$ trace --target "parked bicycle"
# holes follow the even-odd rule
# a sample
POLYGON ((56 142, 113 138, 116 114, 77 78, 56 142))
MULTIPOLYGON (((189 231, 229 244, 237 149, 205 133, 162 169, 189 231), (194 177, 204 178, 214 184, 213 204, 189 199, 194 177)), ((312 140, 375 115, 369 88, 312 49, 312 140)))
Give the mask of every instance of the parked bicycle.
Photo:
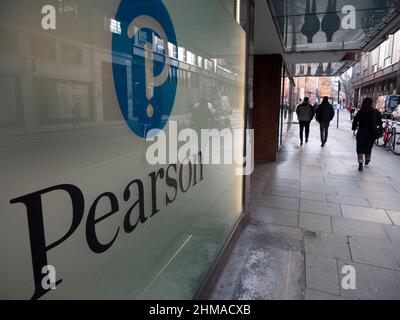
POLYGON ((389 147, 390 151, 396 155, 400 155, 400 132, 397 132, 397 130, 396 126, 392 129, 392 133, 390 137, 389 138, 389 147))
POLYGON ((383 129, 383 135, 374 142, 377 146, 386 148, 396 155, 400 155, 400 132, 397 132, 397 122, 395 121, 386 120, 383 129))

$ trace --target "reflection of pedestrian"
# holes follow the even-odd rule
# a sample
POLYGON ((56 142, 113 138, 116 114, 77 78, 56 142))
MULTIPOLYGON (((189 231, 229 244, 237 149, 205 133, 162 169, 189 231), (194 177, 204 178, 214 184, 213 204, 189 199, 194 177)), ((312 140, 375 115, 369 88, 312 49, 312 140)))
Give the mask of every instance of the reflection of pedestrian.
POLYGON ((72 109, 71 108, 71 113, 73 116, 76 122, 78 127, 80 126, 81 117, 82 115, 82 111, 79 102, 76 102, 76 103, 72 109))
POLYGON ((314 116, 314 109, 309 102, 309 98, 305 96, 304 101, 304 102, 297 107, 296 113, 299 121, 300 129, 300 144, 303 145, 303 134, 305 128, 305 130, 306 143, 308 143, 310 130, 310 124, 314 116))
MULTIPOLYGON (((196 131, 198 138, 198 150, 202 150, 201 131, 202 129, 208 130, 212 126, 211 122, 214 116, 211 110, 212 106, 210 102, 209 104, 206 99, 202 98, 198 104, 197 102, 192 110, 191 121, 191 128, 196 131)), ((205 144, 208 145, 208 142, 205 144)))
POLYGON ((210 105, 205 98, 202 98, 199 103, 196 104, 192 111, 191 124, 192 128, 198 132, 199 135, 201 133, 201 129, 209 129, 210 124, 210 120, 214 117, 210 109, 210 105))
POLYGON ((316 118, 320 125, 321 145, 321 147, 324 147, 327 141, 328 137, 330 123, 333 119, 335 115, 335 112, 333 106, 329 103, 329 99, 328 97, 324 97, 322 103, 318 107, 316 111, 316 118))
POLYGON ((372 149, 375 141, 378 137, 382 131, 383 124, 381 115, 379 111, 373 108, 373 102, 371 98, 366 98, 363 102, 361 107, 359 111, 356 115, 354 119, 352 127, 353 131, 358 128, 357 137, 357 150, 359 166, 359 171, 363 171, 364 158, 365 154, 365 165, 369 164, 371 160, 372 149))

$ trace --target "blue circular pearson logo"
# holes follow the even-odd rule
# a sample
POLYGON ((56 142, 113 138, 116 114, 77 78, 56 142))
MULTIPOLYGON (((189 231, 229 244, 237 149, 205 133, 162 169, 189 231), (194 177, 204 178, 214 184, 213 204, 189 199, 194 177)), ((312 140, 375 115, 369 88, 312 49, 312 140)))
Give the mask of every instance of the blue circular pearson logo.
POLYGON ((170 51, 177 52, 177 42, 174 27, 168 12, 161 0, 122 0, 111 27, 113 33, 112 40, 112 61, 114 81, 117 98, 122 114, 130 129, 138 136, 144 138, 149 137, 149 131, 155 129, 163 130, 172 112, 175 100, 177 88, 178 62, 170 58, 170 51))

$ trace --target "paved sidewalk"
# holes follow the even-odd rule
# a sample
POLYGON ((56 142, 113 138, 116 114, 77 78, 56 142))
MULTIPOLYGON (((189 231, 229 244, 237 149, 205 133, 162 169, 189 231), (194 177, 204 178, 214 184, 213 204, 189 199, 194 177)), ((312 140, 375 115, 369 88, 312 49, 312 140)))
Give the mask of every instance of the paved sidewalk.
POLYGON ((285 150, 281 153, 279 161, 274 165, 273 172, 262 195, 250 216, 250 223, 243 232, 214 291, 212 298, 217 299, 400 299, 400 158, 383 149, 374 148, 372 163, 361 173, 357 171, 358 166, 355 151, 355 140, 350 129, 348 114, 344 110, 339 130, 333 122, 326 148, 320 148, 319 131, 316 122, 312 125, 310 142, 300 148, 298 138, 298 125, 293 126, 285 150), (354 266, 356 271, 356 290, 343 290, 341 283, 344 276, 341 269, 346 265, 354 266))

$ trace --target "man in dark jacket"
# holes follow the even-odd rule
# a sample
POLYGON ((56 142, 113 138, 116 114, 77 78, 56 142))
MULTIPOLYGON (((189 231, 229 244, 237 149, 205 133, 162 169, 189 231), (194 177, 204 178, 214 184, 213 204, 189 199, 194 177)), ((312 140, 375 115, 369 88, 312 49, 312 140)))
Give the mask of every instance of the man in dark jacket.
POLYGON ((310 130, 310 124, 314 116, 314 109, 309 102, 309 98, 305 96, 304 101, 304 102, 297 107, 296 111, 299 122, 300 130, 300 144, 303 145, 303 134, 305 128, 305 130, 306 143, 308 143, 310 130))
POLYGON ((327 141, 330 123, 333 119, 335 115, 335 112, 333 106, 329 103, 329 99, 328 97, 324 97, 322 102, 319 106, 316 111, 316 119, 319 123, 320 125, 321 141, 321 147, 324 147, 327 141))

